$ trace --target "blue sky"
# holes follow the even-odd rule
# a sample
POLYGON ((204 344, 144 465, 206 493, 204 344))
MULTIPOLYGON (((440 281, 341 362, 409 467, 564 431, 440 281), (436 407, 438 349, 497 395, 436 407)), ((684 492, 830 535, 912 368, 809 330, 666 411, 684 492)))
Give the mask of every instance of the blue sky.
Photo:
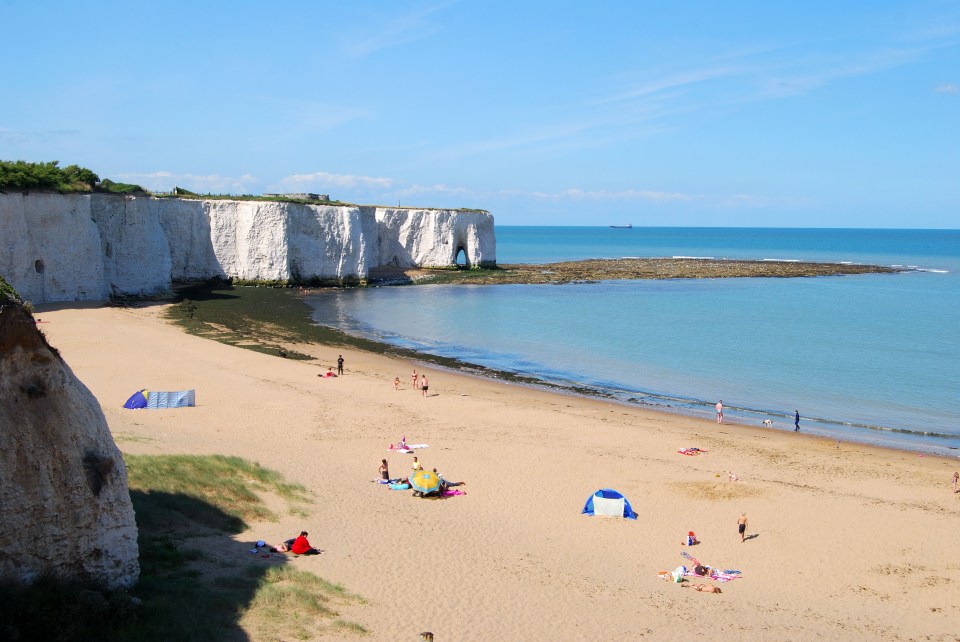
POLYGON ((1 49, 7 62, 0 88, 0 159, 78 163, 105 177, 163 191, 176 186, 212 193, 320 192, 350 203, 487 208, 500 224, 960 228, 960 2, 950 0, 810 2, 407 2, 59 2, 0 0, 1 49))

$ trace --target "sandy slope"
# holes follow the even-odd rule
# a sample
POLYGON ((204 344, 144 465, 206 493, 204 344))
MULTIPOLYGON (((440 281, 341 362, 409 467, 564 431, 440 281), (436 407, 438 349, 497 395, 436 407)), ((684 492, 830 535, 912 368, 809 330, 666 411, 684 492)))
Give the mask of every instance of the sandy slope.
POLYGON ((623 640, 692 637, 702 639, 960 639, 960 494, 952 495, 949 480, 959 461, 822 441, 790 432, 707 422, 432 371, 428 399, 410 389, 410 363, 349 350, 313 347, 318 363, 288 361, 189 336, 161 320, 162 308, 120 309, 90 307, 41 310, 44 331, 100 402, 123 451, 130 453, 220 453, 253 459, 308 487, 317 499, 311 517, 258 526, 234 545, 239 559, 257 538, 279 541, 305 527, 325 554, 293 561, 366 597, 370 604, 350 607, 343 615, 372 629, 374 640, 415 640, 419 631, 432 630, 439 640, 623 640), (424 500, 373 483, 381 457, 387 457, 393 474, 407 473, 412 456, 385 452, 403 434, 410 443, 430 443, 418 456, 452 479, 465 479, 467 495, 439 501, 424 500), (700 594, 658 579, 657 572, 683 564, 681 536, 694 529, 704 543, 689 550, 707 564, 742 570, 743 578, 722 585, 723 595, 700 594), (139 387, 172 390, 196 387, 199 408, 124 412, 120 405, 139 387), (637 521, 594 518, 579 514, 587 496, 602 486, 623 491, 641 517, 637 521), (330 381, 316 377, 343 351, 347 375, 330 381), (735 522, 742 510, 749 516, 751 540, 741 544, 735 522), (690 445, 710 451, 699 457, 682 457, 675 450, 690 445), (741 482, 726 482, 726 470, 736 471, 741 482), (401 390, 393 391, 393 376, 401 376, 401 390))

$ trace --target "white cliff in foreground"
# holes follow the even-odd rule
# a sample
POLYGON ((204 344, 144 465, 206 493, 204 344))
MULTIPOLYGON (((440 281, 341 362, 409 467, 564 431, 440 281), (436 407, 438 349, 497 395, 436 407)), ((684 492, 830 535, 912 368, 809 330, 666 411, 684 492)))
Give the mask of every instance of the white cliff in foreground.
POLYGON ((206 200, 89 194, 16 193, 0 195, 0 273, 26 299, 38 304, 56 301, 105 300, 112 296, 145 296, 168 292, 173 282, 219 278, 253 281, 296 281, 360 282, 366 279, 370 269, 382 266, 415 267, 445 267, 461 263, 471 267, 496 265, 496 246, 493 217, 487 212, 474 211, 319 205, 258 201, 206 200))
POLYGON ((114 442, 99 402, 46 341, 32 317, 20 303, 0 292, 0 523, 0 577, 28 584, 43 576, 67 578, 111 588, 132 586, 139 576, 138 535, 123 456, 114 442))

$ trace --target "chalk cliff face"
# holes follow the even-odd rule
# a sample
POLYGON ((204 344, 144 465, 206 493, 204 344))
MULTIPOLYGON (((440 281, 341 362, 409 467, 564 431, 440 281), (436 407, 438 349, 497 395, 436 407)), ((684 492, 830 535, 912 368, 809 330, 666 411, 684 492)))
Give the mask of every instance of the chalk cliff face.
POLYGON ((496 264, 492 218, 488 213, 451 210, 420 210, 377 208, 376 217, 379 233, 378 265, 437 267, 456 265, 458 255, 462 252, 466 266, 478 267, 496 264))
POLYGON ((111 588, 133 585, 139 576, 137 533, 123 458, 112 438, 97 400, 56 353, 49 348, 30 315, 21 306, 0 293, 0 524, 0 576, 30 583, 41 574, 92 582, 111 588))
POLYGON ((361 281, 377 266, 424 267, 453 266, 458 260, 471 267, 496 265, 496 248, 493 218, 489 213, 469 211, 334 206, 252 201, 160 199, 144 196, 28 194, 0 194, 0 255, 0 273, 27 299, 37 303, 78 300, 103 300, 112 295, 149 295, 168 291, 173 281, 227 278, 255 281, 361 281))

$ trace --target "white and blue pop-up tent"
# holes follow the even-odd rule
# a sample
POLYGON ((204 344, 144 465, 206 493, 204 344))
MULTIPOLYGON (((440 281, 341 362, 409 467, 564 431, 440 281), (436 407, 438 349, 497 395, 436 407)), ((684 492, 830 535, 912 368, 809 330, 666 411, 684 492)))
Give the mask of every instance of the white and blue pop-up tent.
POLYGON ((632 519, 636 519, 637 515, 633 510, 628 500, 618 491, 611 489, 600 489, 590 496, 585 505, 582 511, 583 514, 616 517, 620 517, 632 519))

